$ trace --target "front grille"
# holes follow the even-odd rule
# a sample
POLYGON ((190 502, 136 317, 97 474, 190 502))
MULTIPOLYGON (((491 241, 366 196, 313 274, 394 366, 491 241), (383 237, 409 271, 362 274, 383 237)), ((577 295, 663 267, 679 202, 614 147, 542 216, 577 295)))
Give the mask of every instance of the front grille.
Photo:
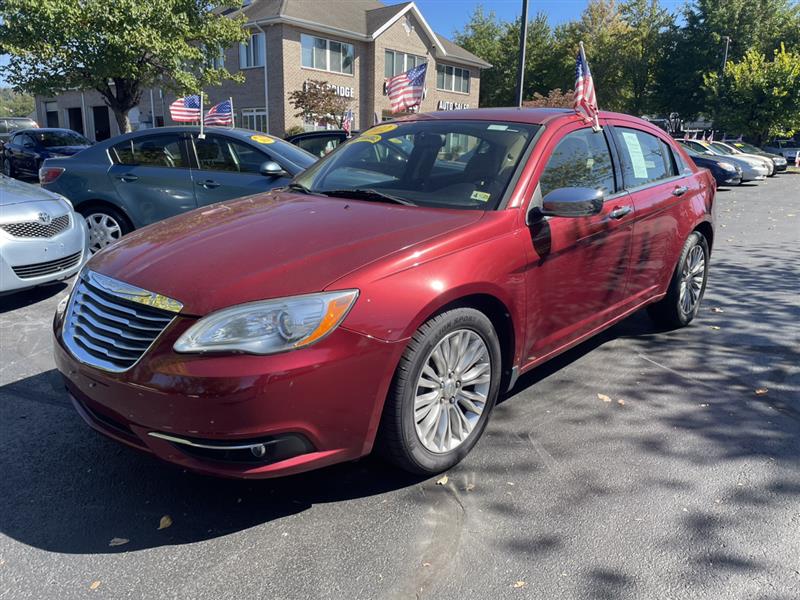
MULTIPOLYGON (((90 271, 77 282, 65 319, 63 340, 71 353, 82 362, 113 372, 122 372, 132 367, 150 347, 156 339, 175 317, 175 313, 129 300, 114 293, 102 285, 99 281, 113 281, 108 278, 94 279, 90 271)), ((132 286, 121 284, 129 290, 132 286)))
POLYGON ((73 268, 80 262, 81 256, 81 252, 76 253, 63 258, 45 262, 12 267, 15 274, 21 279, 30 279, 47 275, 54 274, 73 268))
POLYGON ((37 221, 21 222, 0 225, 1 228, 12 236, 20 238, 51 238, 68 229, 70 225, 70 218, 69 213, 61 216, 56 217, 47 225, 37 221))

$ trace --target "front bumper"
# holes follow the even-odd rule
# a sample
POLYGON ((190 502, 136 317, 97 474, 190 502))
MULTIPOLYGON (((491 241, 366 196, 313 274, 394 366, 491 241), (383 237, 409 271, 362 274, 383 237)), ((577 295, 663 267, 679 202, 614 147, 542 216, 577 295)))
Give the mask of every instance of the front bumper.
POLYGON ((81 363, 63 346, 60 315, 55 316, 55 361, 78 412, 93 428, 122 443, 150 453, 186 469, 215 476, 245 478, 265 478, 291 474, 357 458, 370 453, 389 385, 405 342, 387 343, 341 328, 317 344, 301 350, 269 356, 235 355, 190 355, 174 353, 172 345, 194 320, 179 316, 138 364, 125 373, 109 373, 81 363), (263 444, 268 449, 261 458, 249 449, 263 444))
POLYGON ((71 226, 66 230, 52 238, 17 238, 0 231, 0 294, 31 288, 44 284, 69 278, 77 273, 89 257, 88 238, 84 221, 73 214, 71 226))
POLYGON ((753 166, 749 165, 747 166, 742 166, 742 182, 753 181, 760 181, 766 179, 769 171, 765 166, 753 166))

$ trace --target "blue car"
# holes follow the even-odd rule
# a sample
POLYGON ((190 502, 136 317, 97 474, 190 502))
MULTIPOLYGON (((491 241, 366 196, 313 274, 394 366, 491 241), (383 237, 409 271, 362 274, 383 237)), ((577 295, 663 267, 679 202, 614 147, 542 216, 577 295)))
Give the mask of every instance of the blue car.
POLYGON ((96 252, 132 230, 196 208, 286 185, 292 178, 315 162, 317 157, 285 141, 259 132, 241 129, 207 127, 201 140, 199 127, 185 126, 149 129, 127 134, 96 144, 75 157, 46 160, 39 173, 42 187, 67 197, 87 222, 92 252, 96 252))
POLYGON ((15 131, 3 146, 2 157, 3 174, 9 177, 20 178, 36 178, 43 161, 49 158, 72 156, 90 147, 93 143, 77 132, 69 129, 51 128, 30 128, 15 131))

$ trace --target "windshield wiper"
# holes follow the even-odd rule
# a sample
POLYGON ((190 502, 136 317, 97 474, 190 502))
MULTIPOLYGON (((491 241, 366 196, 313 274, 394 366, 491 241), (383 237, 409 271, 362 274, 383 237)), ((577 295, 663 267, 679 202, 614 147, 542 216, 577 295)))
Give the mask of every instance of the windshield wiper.
POLYGON ((310 189, 302 184, 295 182, 290 182, 285 188, 295 191, 299 191, 306 194, 315 194, 310 189))
POLYGON ((414 202, 395 196, 384 193, 374 189, 342 189, 338 190, 333 190, 316 192, 324 195, 334 197, 350 198, 360 200, 390 202, 410 206, 417 206, 414 202))

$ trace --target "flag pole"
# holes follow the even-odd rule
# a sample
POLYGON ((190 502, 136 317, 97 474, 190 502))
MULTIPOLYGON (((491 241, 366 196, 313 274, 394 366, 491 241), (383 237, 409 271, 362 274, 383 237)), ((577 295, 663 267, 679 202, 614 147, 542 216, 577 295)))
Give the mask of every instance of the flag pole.
MULTIPOLYGON (((598 109, 595 113, 593 117, 593 131, 598 132, 602 130, 599 124, 599 119, 598 115, 599 111, 599 106, 598 109)), ((582 61, 588 65, 588 61, 586 59, 584 46, 582 40, 579 43, 579 49, 582 61)))
POLYGON ((232 97, 229 97, 229 102, 231 110, 231 129, 235 129, 235 119, 234 106, 232 97))
POLYGON ((200 111, 200 132, 197 139, 205 139, 204 126, 204 118, 203 95, 202 90, 199 95, 200 111))
POLYGON ((516 93, 516 103, 517 107, 522 107, 523 99, 523 94, 525 67, 526 45, 528 26, 528 0, 523 0, 522 5, 520 37, 519 44, 518 67, 516 93))

